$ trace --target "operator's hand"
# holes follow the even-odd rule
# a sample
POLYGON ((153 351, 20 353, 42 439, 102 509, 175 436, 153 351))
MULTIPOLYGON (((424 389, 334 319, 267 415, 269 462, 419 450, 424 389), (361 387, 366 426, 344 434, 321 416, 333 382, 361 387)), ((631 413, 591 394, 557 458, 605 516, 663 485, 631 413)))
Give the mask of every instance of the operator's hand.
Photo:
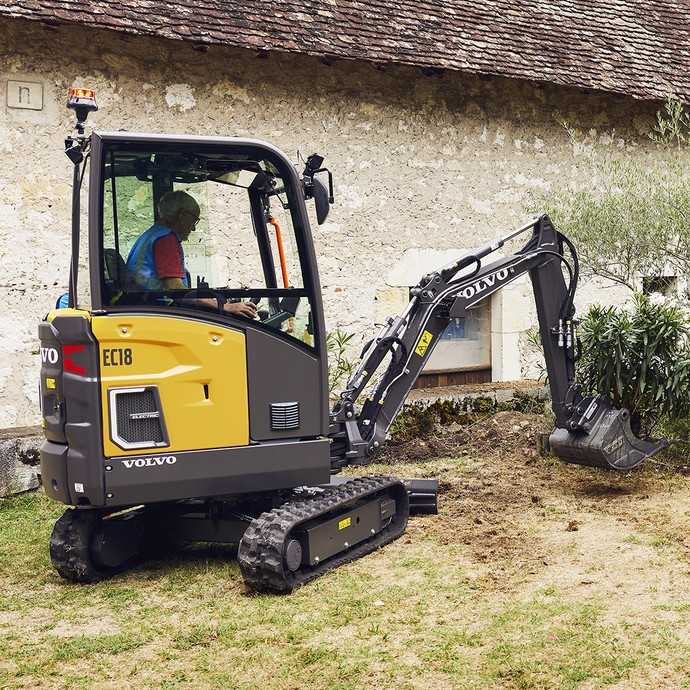
POLYGON ((257 314, 257 308, 255 304, 251 302, 233 302, 224 304, 224 311, 228 313, 252 319, 256 318, 257 314))

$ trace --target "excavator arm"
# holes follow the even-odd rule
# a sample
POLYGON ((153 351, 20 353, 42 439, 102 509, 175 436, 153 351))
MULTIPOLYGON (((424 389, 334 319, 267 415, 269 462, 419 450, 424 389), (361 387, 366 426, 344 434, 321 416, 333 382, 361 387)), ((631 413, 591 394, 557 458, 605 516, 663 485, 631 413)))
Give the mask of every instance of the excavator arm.
POLYGON ((365 347, 360 362, 331 412, 331 462, 335 470, 350 464, 368 464, 373 452, 384 443, 388 431, 424 366, 451 320, 463 316, 493 294, 524 274, 528 274, 532 282, 556 428, 550 438, 551 448, 558 457, 567 462, 623 470, 631 469, 666 445, 664 441, 651 442, 636 438, 631 430, 628 410, 615 410, 605 396, 583 397, 575 381, 575 364, 578 357, 574 300, 579 274, 577 252, 571 241, 555 229, 547 215, 541 215, 506 236, 462 257, 451 265, 423 276, 419 284, 412 289, 410 302, 402 314, 389 320, 365 347), (501 248, 510 240, 531 230, 532 234, 523 248, 515 253, 485 264, 483 260, 501 248), (388 364, 374 384, 369 384, 386 360, 388 364), (366 389, 367 396, 358 412, 356 403, 366 389), (569 277, 565 281, 563 267, 569 277))

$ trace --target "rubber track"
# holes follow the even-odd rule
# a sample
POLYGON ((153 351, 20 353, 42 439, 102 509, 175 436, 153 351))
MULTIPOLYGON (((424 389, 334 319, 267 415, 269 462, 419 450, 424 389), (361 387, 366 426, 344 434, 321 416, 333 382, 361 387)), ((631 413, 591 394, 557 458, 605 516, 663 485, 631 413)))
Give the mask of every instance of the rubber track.
POLYGON ((59 574, 65 579, 72 582, 91 583, 102 579, 108 575, 97 569, 91 560, 89 545, 89 538, 94 522, 99 519, 97 514, 84 511, 68 509, 57 521, 52 532, 50 540, 50 554, 52 563, 59 574))
POLYGON ((290 501, 277 508, 263 513, 251 522, 240 542, 238 560, 245 583, 254 590, 264 592, 286 593, 343 564, 361 557, 396 539, 404 533, 409 512, 409 501, 406 488, 401 481, 390 477, 369 476, 356 478, 351 481, 326 491, 323 495, 305 500, 301 499, 290 501), (356 500, 373 497, 377 494, 396 498, 396 513, 390 525, 370 539, 355 545, 352 549, 332 557, 317 566, 304 566, 294 574, 285 568, 283 555, 286 542, 291 532, 302 524, 323 516, 330 516, 346 509, 356 500))

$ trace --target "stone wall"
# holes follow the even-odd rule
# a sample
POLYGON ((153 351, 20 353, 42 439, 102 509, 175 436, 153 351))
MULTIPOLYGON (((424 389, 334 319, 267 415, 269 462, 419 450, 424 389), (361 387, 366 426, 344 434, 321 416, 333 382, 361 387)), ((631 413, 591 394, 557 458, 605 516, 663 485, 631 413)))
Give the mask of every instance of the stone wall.
POLYGON ((39 447, 42 440, 42 435, 40 427, 26 427, 0 430, 0 498, 35 489, 39 486, 38 468, 39 464, 39 447))
MULTIPOLYGON (((216 48, 203 52, 188 44, 71 28, 53 28, 5 20, 0 26, 0 296, 0 428, 33 424, 38 418, 36 325, 66 288, 69 247, 70 166, 61 148, 73 120, 64 107, 66 89, 74 84, 96 88, 100 110, 90 120, 97 128, 251 136, 268 139, 296 158, 296 153, 322 152, 335 176, 337 199, 328 222, 315 232, 329 326, 364 332, 373 321, 406 300, 404 283, 414 284, 420 275, 424 250, 434 249, 448 256, 479 244, 524 219, 531 206, 530 195, 565 177, 589 183, 589 154, 595 147, 631 155, 649 155, 652 148, 646 135, 656 107, 630 99, 511 80, 447 74, 428 77, 413 68, 393 67, 382 70, 365 63, 343 62, 327 65, 311 58, 216 48), (44 101, 42 111, 6 108, 7 79, 35 81, 43 87, 44 101), (584 132, 582 141, 572 142, 559 119, 584 132)), ((494 298, 492 337, 495 378, 513 378, 524 369, 518 346, 534 315, 528 284, 521 283, 494 298)), ((578 301, 620 299, 619 293, 588 287, 578 301)))

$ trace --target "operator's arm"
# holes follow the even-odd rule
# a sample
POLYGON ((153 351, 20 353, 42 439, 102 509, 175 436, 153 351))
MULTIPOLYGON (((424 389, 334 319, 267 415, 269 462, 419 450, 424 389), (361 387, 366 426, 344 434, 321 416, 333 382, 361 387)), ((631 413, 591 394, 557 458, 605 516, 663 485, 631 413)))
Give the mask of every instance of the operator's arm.
POLYGON ((175 278, 163 278, 162 281, 164 289, 168 290, 183 289, 188 289, 181 278, 173 277, 175 278))
MULTIPOLYGON (((256 305, 250 302, 237 302, 233 303, 227 303, 222 307, 226 313, 242 316, 252 319, 256 317, 257 313, 256 305)), ((181 278, 166 278, 162 279, 163 287, 167 290, 188 289, 181 278)), ((195 304, 207 306, 215 309, 218 305, 215 300, 208 298, 197 298, 185 301, 195 304)))
MULTIPOLYGON (((156 241, 153 247, 156 272, 166 290, 185 290, 189 287, 184 283, 185 271, 179 241, 172 233, 156 241)), ((239 302, 224 304, 224 311, 231 314, 242 316, 252 319, 256 317, 257 311, 256 306, 251 303, 239 302)), ((191 304, 217 309, 218 305, 215 300, 208 298, 198 298, 187 300, 191 304)))

